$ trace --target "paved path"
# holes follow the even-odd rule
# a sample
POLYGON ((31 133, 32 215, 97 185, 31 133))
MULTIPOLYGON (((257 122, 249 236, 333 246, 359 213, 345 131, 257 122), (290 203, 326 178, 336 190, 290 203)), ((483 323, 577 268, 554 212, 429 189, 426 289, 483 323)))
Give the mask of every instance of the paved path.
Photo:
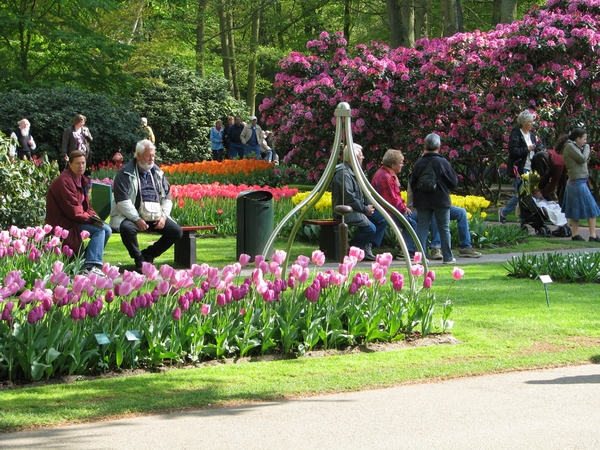
POLYGON ((193 449, 422 449, 430 450, 439 449, 600 449, 600 365, 582 365, 545 370, 505 373, 450 380, 442 382, 407 385, 387 389, 321 396, 294 400, 137 418, 43 430, 0 435, 0 449, 55 449, 70 450, 129 449, 134 448, 160 450, 193 449))

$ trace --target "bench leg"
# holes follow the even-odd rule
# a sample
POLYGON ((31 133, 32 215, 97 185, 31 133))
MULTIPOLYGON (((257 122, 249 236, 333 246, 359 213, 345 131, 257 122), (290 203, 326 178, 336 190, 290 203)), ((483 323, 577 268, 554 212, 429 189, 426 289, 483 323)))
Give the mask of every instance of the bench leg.
POLYGON ((191 231, 183 230, 183 235, 181 239, 174 244, 174 259, 175 263, 186 268, 191 268, 192 265, 196 263, 196 235, 195 231, 191 231))
POLYGON ((321 251, 325 254, 326 258, 331 260, 340 261, 339 255, 338 244, 337 226, 321 226, 319 233, 319 247, 321 251))

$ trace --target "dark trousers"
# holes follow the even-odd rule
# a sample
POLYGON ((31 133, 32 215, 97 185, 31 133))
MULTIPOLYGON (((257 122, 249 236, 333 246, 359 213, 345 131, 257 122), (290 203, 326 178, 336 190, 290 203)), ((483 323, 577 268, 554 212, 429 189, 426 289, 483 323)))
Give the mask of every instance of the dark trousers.
MULTIPOLYGON (((159 240, 144 250, 145 253, 155 259, 166 251, 177 241, 182 238, 183 232, 180 226, 170 218, 167 218, 164 228, 160 229, 155 229, 156 222, 148 222, 149 230, 161 235, 159 240)), ((135 222, 125 219, 121 224, 119 229, 122 241, 128 251, 131 258, 135 260, 142 256, 139 246, 137 236, 139 231, 135 222)))

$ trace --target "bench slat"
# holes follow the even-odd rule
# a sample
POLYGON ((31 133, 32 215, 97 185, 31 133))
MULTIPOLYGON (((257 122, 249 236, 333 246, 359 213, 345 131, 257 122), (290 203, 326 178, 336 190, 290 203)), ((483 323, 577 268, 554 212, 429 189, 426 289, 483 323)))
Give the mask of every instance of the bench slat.
POLYGON ((341 221, 333 219, 306 219, 301 222, 304 224, 310 225, 325 226, 334 226, 338 225, 342 222, 341 221))

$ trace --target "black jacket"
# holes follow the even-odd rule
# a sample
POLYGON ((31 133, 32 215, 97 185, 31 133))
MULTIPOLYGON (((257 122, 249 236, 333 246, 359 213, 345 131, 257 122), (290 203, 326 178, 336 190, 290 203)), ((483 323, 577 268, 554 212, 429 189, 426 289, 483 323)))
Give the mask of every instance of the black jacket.
POLYGON ((443 156, 436 152, 425 152, 421 158, 415 164, 411 175, 410 184, 413 195, 413 204, 415 208, 431 207, 434 208, 448 208, 451 206, 450 193, 458 184, 458 178, 450 164, 443 156), (431 161, 437 178, 437 189, 433 192, 423 192, 418 190, 417 186, 419 178, 429 161, 431 161))
MULTIPOLYGON (((520 128, 519 128, 512 131, 509 138, 508 147, 509 157, 508 155, 507 167, 508 175, 511 179, 516 177, 513 168, 516 167, 520 176, 523 174, 523 170, 529 150, 520 128)), ((541 141, 536 137, 534 133, 530 131, 531 142, 536 146, 534 152, 543 151, 544 147, 541 141)))

